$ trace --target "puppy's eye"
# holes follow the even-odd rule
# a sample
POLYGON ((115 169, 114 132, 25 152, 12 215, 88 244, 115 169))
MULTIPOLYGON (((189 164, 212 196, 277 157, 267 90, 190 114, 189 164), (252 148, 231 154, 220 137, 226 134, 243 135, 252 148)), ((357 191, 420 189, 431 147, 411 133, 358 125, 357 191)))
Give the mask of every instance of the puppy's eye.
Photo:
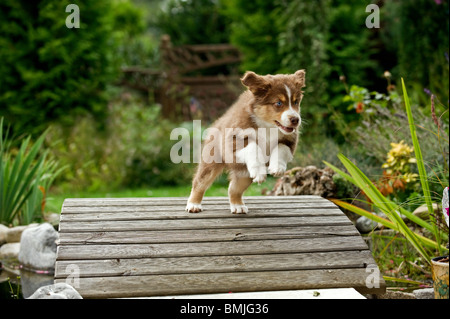
POLYGON ((299 104, 299 102, 300 101, 296 100, 293 102, 295 106, 298 106, 299 104))
POLYGON ((280 107, 284 104, 280 101, 278 101, 278 103, 277 101, 275 105, 278 107, 280 107))

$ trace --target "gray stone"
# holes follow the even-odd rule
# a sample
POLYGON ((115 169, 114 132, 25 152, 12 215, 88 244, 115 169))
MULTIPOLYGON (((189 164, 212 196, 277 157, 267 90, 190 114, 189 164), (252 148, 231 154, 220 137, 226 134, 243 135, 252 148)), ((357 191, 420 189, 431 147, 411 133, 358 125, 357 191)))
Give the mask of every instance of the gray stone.
MULTIPOLYGON (((413 214, 418 217, 424 220, 428 220, 430 217, 427 206, 425 203, 424 205, 422 205, 413 211, 413 214)), ((435 213, 439 213, 439 207, 437 203, 432 203, 432 206, 435 213)))
POLYGON ((411 293, 402 292, 398 291, 386 291, 386 293, 379 295, 377 295, 377 299, 416 299, 415 295, 411 293))
POLYGON ((48 223, 44 223, 38 226, 26 229, 22 235, 20 252, 18 258, 21 264, 28 268, 39 270, 53 270, 56 259, 56 241, 58 238, 58 232, 48 223))
POLYGON ((8 227, 2 224, 0 224, 0 245, 4 244, 5 242, 6 244, 6 234, 9 229, 8 227))
POLYGON ((416 299, 434 299, 434 288, 424 288, 426 289, 422 289, 414 290, 413 293, 415 295, 416 299))
POLYGON ((21 269, 20 273, 21 291, 24 299, 28 298, 35 293, 37 289, 44 286, 53 285, 54 283, 54 274, 38 274, 34 272, 28 271, 21 269))
POLYGON ((10 259, 17 259, 19 254, 20 248, 20 243, 6 243, 0 247, 0 262, 1 260, 10 259))
POLYGON ((23 232, 25 229, 38 226, 38 224, 30 224, 28 225, 18 226, 10 228, 8 230, 6 234, 6 242, 11 243, 20 242, 21 240, 21 236, 23 232))
POLYGON ((57 283, 55 284, 41 287, 37 289, 35 293, 31 295, 28 299, 83 299, 79 293, 71 286, 65 283, 57 283))
POLYGON ((267 195, 283 196, 294 195, 317 195, 325 198, 332 197, 336 197, 336 186, 333 181, 334 171, 329 168, 320 169, 314 166, 308 166, 306 167, 296 167, 290 170, 286 171, 282 177, 278 179, 272 191, 268 192, 267 195))
POLYGON ((355 225, 359 232, 363 233, 367 233, 371 231, 377 227, 378 225, 378 223, 364 216, 362 216, 358 218, 355 225))

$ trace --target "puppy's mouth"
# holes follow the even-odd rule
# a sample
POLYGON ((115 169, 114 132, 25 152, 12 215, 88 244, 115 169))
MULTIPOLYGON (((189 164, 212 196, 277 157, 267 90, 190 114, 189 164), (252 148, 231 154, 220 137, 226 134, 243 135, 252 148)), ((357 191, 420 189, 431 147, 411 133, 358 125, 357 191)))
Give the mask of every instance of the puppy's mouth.
POLYGON ((282 125, 282 124, 275 120, 275 124, 283 131, 287 133, 291 133, 295 131, 295 128, 291 127, 287 127, 282 125))

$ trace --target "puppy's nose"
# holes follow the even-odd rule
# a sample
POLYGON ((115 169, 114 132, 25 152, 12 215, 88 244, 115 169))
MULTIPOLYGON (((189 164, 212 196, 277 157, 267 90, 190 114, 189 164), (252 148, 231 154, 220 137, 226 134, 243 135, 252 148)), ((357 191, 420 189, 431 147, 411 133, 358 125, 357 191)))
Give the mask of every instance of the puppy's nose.
POLYGON ((291 124, 294 125, 298 125, 299 121, 299 118, 297 117, 291 117, 290 120, 291 124))

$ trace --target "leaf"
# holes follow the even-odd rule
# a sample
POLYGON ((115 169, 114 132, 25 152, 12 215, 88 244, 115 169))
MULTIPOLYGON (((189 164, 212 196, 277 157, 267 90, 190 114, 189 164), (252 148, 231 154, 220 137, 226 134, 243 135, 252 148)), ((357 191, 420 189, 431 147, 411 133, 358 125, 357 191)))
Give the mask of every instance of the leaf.
MULTIPOLYGON (((432 232, 435 237, 437 242, 440 242, 440 233, 436 226, 436 221, 434 217, 434 211, 432 205, 431 196, 426 171, 420 146, 417 136, 413 117, 412 115, 411 106, 405 85, 403 78, 402 79, 402 87, 404 96, 404 100, 412 139, 415 155, 417 162, 417 167, 419 172, 419 176, 424 196, 425 201, 429 212, 431 221, 433 226, 432 232)), ((439 247, 439 253, 442 254, 443 252, 439 247)))
POLYGON ((399 232, 403 234, 405 237, 428 262, 431 262, 429 255, 418 238, 407 226, 398 214, 397 205, 384 197, 368 178, 348 159, 342 154, 338 154, 338 158, 339 158, 355 181, 355 185, 359 187, 370 199, 373 203, 383 211, 387 215, 391 222, 395 224, 399 232))

